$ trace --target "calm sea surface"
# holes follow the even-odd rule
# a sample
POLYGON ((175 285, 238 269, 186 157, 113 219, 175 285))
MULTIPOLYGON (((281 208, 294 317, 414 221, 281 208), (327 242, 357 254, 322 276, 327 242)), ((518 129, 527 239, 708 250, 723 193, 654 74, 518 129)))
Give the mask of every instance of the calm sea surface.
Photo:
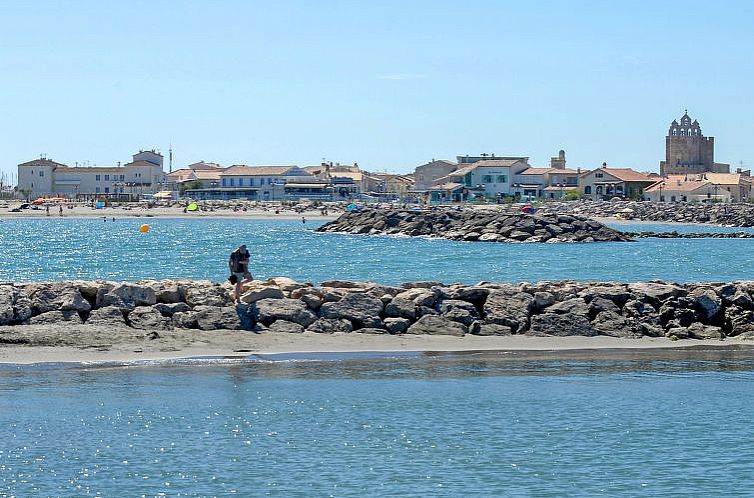
MULTIPOLYGON (((497 244, 380 236, 354 236, 313 233, 320 220, 312 219, 305 225, 298 221, 155 219, 125 219, 106 222, 94 219, 53 219, 0 221, 0 281, 34 281, 78 278, 130 280, 153 278, 191 277, 220 281, 226 279, 228 253, 241 243, 247 241, 253 256, 252 271, 257 278, 284 276, 316 282, 331 279, 373 280, 385 283, 397 283, 410 280, 432 280, 473 283, 483 280, 512 282, 562 279, 634 281, 658 278, 680 281, 723 281, 754 278, 754 239, 645 239, 631 243, 567 244, 497 244), (149 233, 140 234, 137 227, 146 222, 153 228, 149 233)), ((732 231, 722 227, 620 223, 613 225, 624 230, 732 231)))
POLYGON ((0 367, 0 495, 5 496, 391 496, 750 496, 754 477, 754 440, 751 435, 751 414, 754 410, 754 356, 750 350, 680 351, 601 352, 596 357, 576 352, 553 355, 528 353, 424 354, 391 357, 384 355, 321 358, 279 357, 266 361, 127 367, 0 367))

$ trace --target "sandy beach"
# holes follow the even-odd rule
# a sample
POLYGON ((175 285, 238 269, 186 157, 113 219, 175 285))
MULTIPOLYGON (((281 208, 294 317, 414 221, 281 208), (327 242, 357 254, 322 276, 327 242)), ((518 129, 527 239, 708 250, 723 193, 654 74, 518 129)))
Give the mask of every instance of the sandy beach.
POLYGON ((159 336, 128 328, 116 329, 84 325, 74 326, 37 325, 20 327, 2 327, 4 343, 0 348, 0 363, 27 364, 50 362, 110 362, 208 357, 231 357, 240 358, 250 354, 356 352, 455 352, 478 351, 558 351, 623 349, 636 350, 703 346, 707 347, 754 346, 754 342, 732 338, 724 340, 682 340, 672 341, 666 338, 623 339, 603 336, 593 337, 535 337, 520 335, 483 337, 469 335, 462 337, 422 335, 375 335, 355 333, 322 334, 307 332, 300 334, 223 330, 208 332, 185 330, 160 331, 159 336))
POLYGON ((245 205, 246 209, 240 208, 234 211, 233 206, 242 206, 244 203, 230 203, 226 205, 218 206, 211 210, 201 210, 193 212, 184 212, 183 206, 157 206, 145 209, 142 204, 134 204, 96 209, 80 203, 73 205, 72 209, 64 205, 62 216, 60 215, 58 206, 51 206, 49 217, 44 206, 39 209, 24 209, 19 212, 10 212, 9 207, 18 204, 18 202, 8 202, 8 207, 0 207, 0 219, 33 218, 111 218, 119 219, 130 218, 223 218, 300 220, 303 216, 312 221, 320 220, 327 221, 337 218, 343 211, 339 209, 328 207, 328 214, 324 217, 318 208, 310 207, 299 212, 289 207, 273 204, 262 206, 253 203, 245 205))

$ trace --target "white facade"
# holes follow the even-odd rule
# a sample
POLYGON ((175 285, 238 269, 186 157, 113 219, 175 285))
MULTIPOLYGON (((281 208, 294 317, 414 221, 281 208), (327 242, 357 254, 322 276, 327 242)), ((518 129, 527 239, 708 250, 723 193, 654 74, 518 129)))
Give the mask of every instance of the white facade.
POLYGON ((466 188, 480 192, 487 197, 495 197, 499 195, 513 195, 514 176, 530 167, 524 160, 516 159, 510 160, 492 159, 490 160, 482 160, 456 170, 448 175, 450 181, 463 184, 466 188))
POLYGON ((153 194, 161 190, 167 179, 162 168, 162 156, 152 151, 146 151, 134 155, 134 161, 118 167, 71 167, 46 159, 33 160, 18 165, 18 188, 20 192, 28 192, 30 197, 49 196, 75 197, 79 195, 91 196, 102 195, 129 194, 134 195, 153 194))

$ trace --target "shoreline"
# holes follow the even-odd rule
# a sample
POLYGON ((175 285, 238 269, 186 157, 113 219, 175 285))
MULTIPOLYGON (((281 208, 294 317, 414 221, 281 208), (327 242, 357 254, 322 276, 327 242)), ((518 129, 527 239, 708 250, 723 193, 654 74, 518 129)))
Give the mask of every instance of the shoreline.
POLYGON ((226 331, 218 335, 217 339, 185 342, 156 340, 149 344, 128 343, 96 347, 13 345, 0 345, 0 366, 66 363, 93 364, 146 362, 168 362, 176 360, 242 360, 251 356, 272 355, 309 354, 313 355, 379 353, 389 354, 420 353, 525 352, 549 353, 556 357, 563 352, 579 352, 598 357, 601 351, 654 351, 666 349, 750 347, 754 350, 754 341, 731 338, 723 340, 704 340, 684 339, 673 341, 666 338, 650 338, 630 339, 601 336, 587 337, 473 336, 462 337, 422 335, 396 337, 355 333, 313 334, 264 333, 258 334, 235 331, 226 331))

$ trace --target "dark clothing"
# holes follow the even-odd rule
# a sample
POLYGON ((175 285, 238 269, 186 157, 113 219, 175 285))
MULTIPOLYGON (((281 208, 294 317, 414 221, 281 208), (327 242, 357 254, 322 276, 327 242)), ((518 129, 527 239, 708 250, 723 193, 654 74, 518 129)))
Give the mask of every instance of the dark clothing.
POLYGON ((248 250, 242 253, 238 250, 236 250, 231 253, 229 263, 230 268, 231 272, 236 273, 248 273, 248 261, 250 258, 250 254, 248 250), (246 262, 242 263, 245 259, 246 262))

